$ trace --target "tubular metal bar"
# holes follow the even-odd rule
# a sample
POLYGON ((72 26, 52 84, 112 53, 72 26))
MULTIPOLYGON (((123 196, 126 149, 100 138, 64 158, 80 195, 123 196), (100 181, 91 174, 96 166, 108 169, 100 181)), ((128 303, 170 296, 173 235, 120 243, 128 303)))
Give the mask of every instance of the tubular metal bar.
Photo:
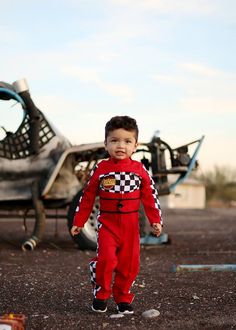
POLYGON ((31 237, 25 241, 22 245, 22 249, 25 251, 29 250, 33 250, 37 244, 41 239, 43 235, 45 227, 45 213, 44 206, 42 201, 39 197, 39 186, 38 181, 34 181, 32 185, 32 195, 33 203, 35 211, 35 218, 36 216, 34 229, 31 237))
POLYGON ((187 172, 179 177, 173 184, 171 184, 169 188, 170 192, 173 192, 176 186, 182 182, 187 179, 187 178, 190 174, 192 170, 193 169, 196 162, 196 158, 197 156, 204 139, 204 136, 202 136, 201 139, 200 139, 194 142, 198 142, 198 144, 194 152, 189 165, 188 168, 187 172))
POLYGON ((194 265, 174 265, 172 269, 173 272, 187 272, 206 271, 236 271, 236 264, 208 264, 204 265, 200 264, 196 264, 194 265))

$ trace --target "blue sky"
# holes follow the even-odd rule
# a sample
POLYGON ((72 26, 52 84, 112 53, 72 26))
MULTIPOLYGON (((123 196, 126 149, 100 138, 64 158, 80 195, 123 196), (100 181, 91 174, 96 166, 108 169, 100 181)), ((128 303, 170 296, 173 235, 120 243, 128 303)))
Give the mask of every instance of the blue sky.
MULTIPOLYGON (((203 171, 210 169, 215 165, 236 168, 236 2, 232 0, 55 0, 48 1, 12 0, 7 1, 0 0, 0 41, 1 45, 0 60, 0 81, 11 83, 21 78, 27 79, 33 99, 37 105, 63 134, 69 138, 73 144, 103 141, 105 122, 115 115, 130 115, 137 119, 140 129, 140 141, 149 142, 155 130, 160 130, 162 139, 174 147, 199 138, 205 134, 205 140, 199 155, 199 160, 203 171)), ((1 110, 1 126, 17 126, 23 113, 16 107, 12 107, 7 111, 1 110)))

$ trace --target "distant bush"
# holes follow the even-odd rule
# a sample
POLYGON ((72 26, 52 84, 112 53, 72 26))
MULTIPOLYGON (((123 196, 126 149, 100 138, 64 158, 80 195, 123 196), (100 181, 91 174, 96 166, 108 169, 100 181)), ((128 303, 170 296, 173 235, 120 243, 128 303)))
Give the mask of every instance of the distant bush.
POLYGON ((224 204, 230 205, 232 202, 232 206, 236 201, 236 170, 226 166, 215 166, 212 170, 208 171, 201 175, 200 175, 199 179, 205 184, 206 190, 206 198, 208 203, 214 201, 218 201, 224 204))

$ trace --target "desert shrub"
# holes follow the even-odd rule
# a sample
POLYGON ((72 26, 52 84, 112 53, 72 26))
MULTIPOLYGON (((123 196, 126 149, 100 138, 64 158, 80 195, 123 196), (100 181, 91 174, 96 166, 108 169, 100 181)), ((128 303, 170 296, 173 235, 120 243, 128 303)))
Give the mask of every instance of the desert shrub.
POLYGON ((236 201, 236 169, 233 169, 227 166, 216 166, 211 170, 207 171, 199 176, 199 179, 203 181, 205 185, 206 189, 206 197, 207 201, 214 200, 219 200, 227 203, 232 201, 236 201))

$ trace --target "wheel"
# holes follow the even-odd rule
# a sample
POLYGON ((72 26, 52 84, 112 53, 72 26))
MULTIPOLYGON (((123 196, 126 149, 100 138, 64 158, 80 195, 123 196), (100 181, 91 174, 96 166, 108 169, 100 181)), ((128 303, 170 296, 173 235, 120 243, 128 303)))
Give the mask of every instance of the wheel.
MULTIPOLYGON (((94 204, 93 209, 89 217, 89 218, 84 227, 78 235, 72 236, 72 238, 81 250, 89 249, 90 250, 96 250, 97 223, 97 217, 99 210, 99 198, 97 197, 94 204)), ((76 208, 78 204, 80 198, 82 194, 82 190, 77 193, 77 194, 73 199, 69 208, 67 216, 67 222, 69 231, 71 229, 76 208)), ((147 232, 147 220, 142 206, 141 205, 139 212, 140 234, 144 237, 147 232)))
MULTIPOLYGON (((78 235, 72 236, 72 237, 74 241, 78 246, 81 250, 87 249, 92 250, 96 250, 96 245, 97 223, 97 216, 99 209, 99 200, 100 199, 96 198, 93 209, 91 213, 89 218, 84 227, 78 235)), ((82 194, 82 190, 81 189, 73 199, 69 208, 67 216, 67 221, 69 232, 71 228, 73 223, 74 214, 80 198, 82 194)))
POLYGON ((147 235, 151 231, 149 222, 146 216, 143 205, 141 203, 139 210, 139 223, 140 233, 140 237, 143 237, 147 235))

